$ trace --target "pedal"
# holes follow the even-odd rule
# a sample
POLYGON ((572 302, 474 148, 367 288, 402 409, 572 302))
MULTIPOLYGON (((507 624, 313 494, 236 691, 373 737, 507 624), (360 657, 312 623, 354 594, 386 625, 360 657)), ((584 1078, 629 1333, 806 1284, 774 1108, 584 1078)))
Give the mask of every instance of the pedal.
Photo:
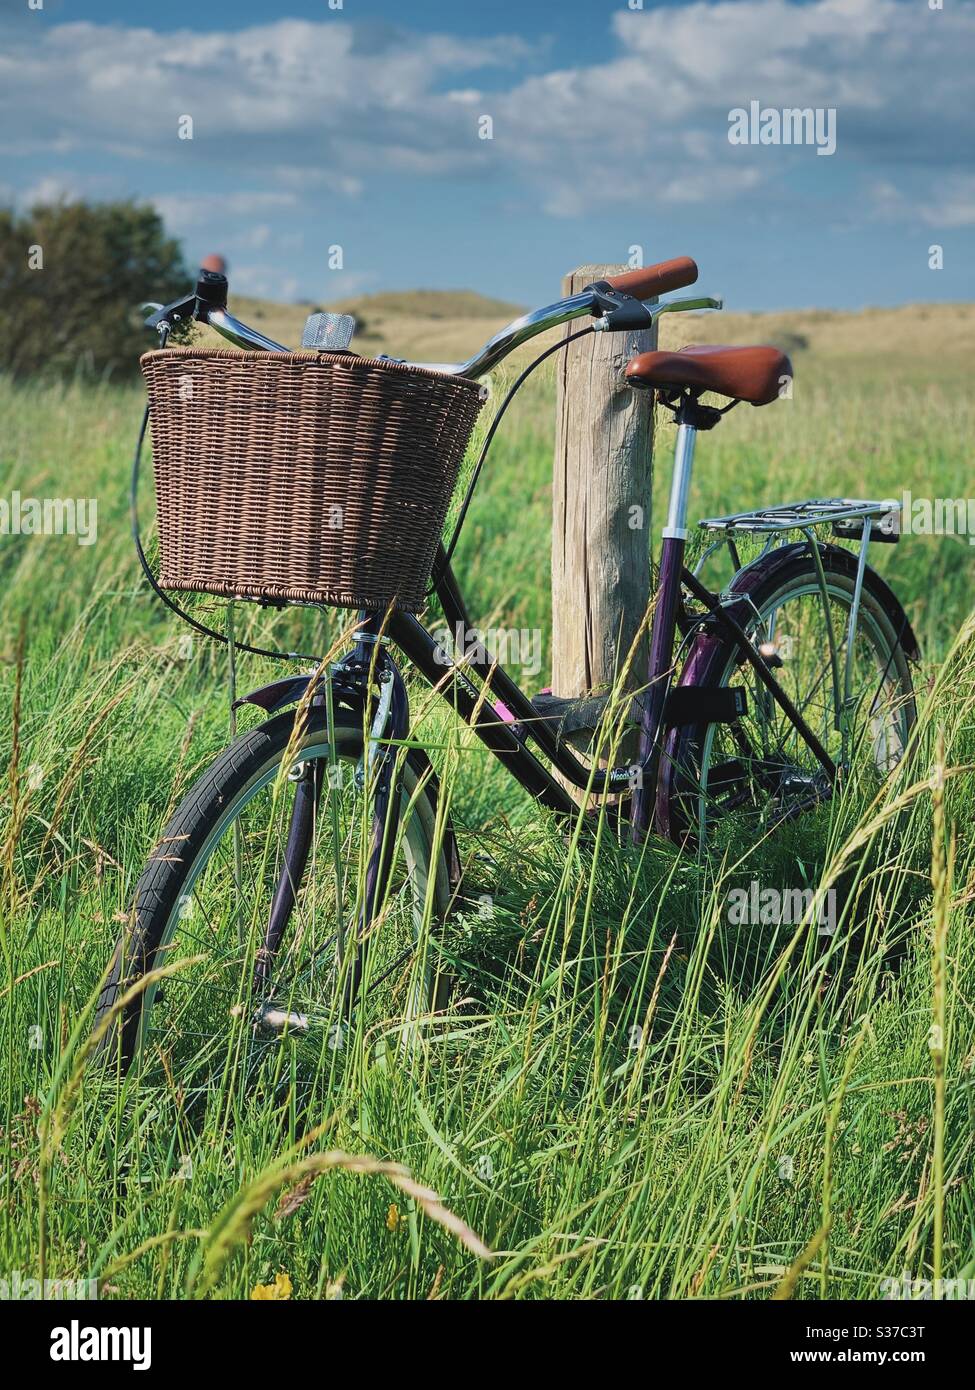
MULTIPOLYGON (((546 691, 532 697, 531 703, 537 714, 555 726, 558 742, 577 743, 581 747, 592 740, 601 724, 610 701, 610 694, 585 697, 558 697, 546 691)), ((626 722, 635 725, 640 723, 641 711, 638 700, 634 697, 626 716, 626 722)))

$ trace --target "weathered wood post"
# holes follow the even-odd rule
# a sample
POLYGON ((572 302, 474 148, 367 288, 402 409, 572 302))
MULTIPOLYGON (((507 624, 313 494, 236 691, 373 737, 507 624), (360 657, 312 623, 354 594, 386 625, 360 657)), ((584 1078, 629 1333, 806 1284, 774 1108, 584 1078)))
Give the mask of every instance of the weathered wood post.
MULTIPOLYGON (((579 340, 557 356, 557 430, 554 461, 552 569, 553 625, 552 689, 557 696, 576 697, 611 687, 645 614, 649 593, 652 451, 652 393, 633 391, 623 383, 622 372, 632 354, 656 348, 656 328, 638 331, 594 334, 579 340)), ((623 266, 589 265, 578 268, 562 279, 562 295, 576 294, 588 284, 631 268, 623 266)), ((635 686, 646 680, 646 638, 630 670, 635 686)), ((579 328, 578 321, 566 325, 566 334, 579 328)))

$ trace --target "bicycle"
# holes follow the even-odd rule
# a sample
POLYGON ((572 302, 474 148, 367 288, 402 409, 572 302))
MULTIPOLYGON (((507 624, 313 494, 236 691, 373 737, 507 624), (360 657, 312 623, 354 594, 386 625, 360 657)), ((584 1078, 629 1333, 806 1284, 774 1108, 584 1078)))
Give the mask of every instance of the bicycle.
MULTIPOLYGON (((722 825, 744 820, 769 827, 824 803, 861 760, 885 777, 904 755, 917 714, 910 669, 920 654, 906 614, 890 588, 866 562, 870 543, 898 540, 897 502, 815 499, 702 520, 714 538, 692 570, 686 566, 688 492, 698 432, 715 428, 734 404, 772 404, 793 374, 788 358, 773 347, 696 347, 643 353, 630 360, 625 379, 674 414, 677 430, 669 508, 663 529, 646 673, 630 715, 640 731, 636 763, 603 767, 578 757, 567 730, 598 731, 613 701, 604 695, 573 701, 529 695, 482 649, 455 660, 412 612, 397 604, 360 608, 349 651, 323 669, 283 678, 241 697, 269 717, 233 742, 185 796, 139 880, 129 923, 116 948, 98 1003, 107 1048, 124 1071, 153 1036, 170 1050, 191 1050, 190 1066, 235 1061, 284 1037, 334 1039, 363 998, 383 989, 397 1031, 410 1037, 443 1008, 446 977, 433 945, 434 934, 463 899, 463 874, 455 836, 430 757, 411 736, 409 694, 392 652, 397 650, 541 806, 569 822, 580 808, 559 779, 612 803, 637 845, 652 831, 685 846, 704 843, 722 825), (728 551, 734 573, 721 592, 703 584, 701 567, 720 547, 728 551), (760 555, 744 564, 737 549, 742 535, 765 537, 760 555), (817 538, 821 526, 860 544, 857 553, 817 538), (198 968, 170 969, 194 949, 203 952, 198 968), (720 408, 701 402, 708 391, 730 402, 720 408)), ((613 277, 511 323, 462 364, 426 364, 379 358, 368 365, 471 384, 536 334, 587 315, 593 320, 582 332, 623 332, 655 324, 664 313, 723 307, 709 297, 656 300, 697 281, 695 262, 681 258, 613 277)), ((225 276, 204 271, 194 292, 149 316, 164 348, 173 328, 195 319, 264 361, 290 351, 229 314, 225 276)), ((580 334, 573 331, 519 375, 497 414, 473 471, 450 544, 437 531, 432 588, 452 634, 472 626, 450 559, 494 430, 514 393, 537 364, 580 334)), ((347 315, 311 317, 302 344, 341 364, 355 328, 347 315)), ((184 617, 146 560, 135 526, 140 560, 157 595, 184 617)))

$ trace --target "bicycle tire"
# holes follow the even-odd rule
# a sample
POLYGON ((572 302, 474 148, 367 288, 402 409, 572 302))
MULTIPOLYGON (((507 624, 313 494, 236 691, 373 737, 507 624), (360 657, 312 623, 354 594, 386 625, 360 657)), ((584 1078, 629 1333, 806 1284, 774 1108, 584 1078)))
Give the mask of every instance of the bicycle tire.
MULTIPOLYGON (((667 837, 686 846, 703 840, 701 806, 690 810, 690 802, 698 794, 690 790, 691 769, 706 791, 706 753, 709 737, 713 741, 715 725, 697 724, 671 729, 666 741, 658 799, 658 821, 667 837)), ((910 667, 920 658, 916 640, 903 608, 885 582, 868 568, 865 573, 860 602, 861 620, 866 618, 887 645, 881 660, 888 660, 901 691, 905 743, 916 721, 916 704, 910 667)), ((799 592, 820 593, 818 570, 806 544, 800 543, 773 554, 766 568, 760 562, 740 574, 731 591, 742 601, 736 616, 747 627, 749 614, 766 613, 799 592)), ((709 688, 725 686, 742 668, 743 658, 733 642, 710 633, 697 636, 682 670, 681 682, 709 688)), ((851 597, 856 573, 856 557, 840 547, 821 545, 819 551, 830 596, 851 597)))
MULTIPOLYGON (((156 985, 148 986, 120 1011, 115 1007, 123 994, 160 963, 176 936, 180 906, 222 839, 258 789, 268 786, 279 770, 294 731, 295 710, 287 711, 239 736, 193 784, 169 821, 136 886, 128 924, 116 944, 98 1002, 94 1028, 111 1018, 98 1049, 125 1072, 139 1053, 145 1021, 156 1000, 156 985)), ((412 863, 408 876, 415 892, 424 893, 433 870, 433 919, 440 919, 448 910, 452 888, 449 827, 437 834, 436 788, 432 768, 420 751, 410 749, 402 763, 401 797, 411 809, 403 840, 412 863)), ((295 761, 329 756, 325 712, 313 709, 292 753, 295 761)), ((345 762, 361 757, 363 738, 362 724, 340 712, 335 720, 335 753, 345 762)), ((443 999, 443 976, 431 988, 430 1008, 443 999)))

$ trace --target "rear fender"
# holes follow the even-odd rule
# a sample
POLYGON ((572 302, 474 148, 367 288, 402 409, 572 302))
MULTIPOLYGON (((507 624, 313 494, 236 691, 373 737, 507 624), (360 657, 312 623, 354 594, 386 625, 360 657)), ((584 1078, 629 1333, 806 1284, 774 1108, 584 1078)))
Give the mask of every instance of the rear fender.
MULTIPOLYGON (((741 604, 730 604, 728 611, 743 627, 755 613, 746 597, 799 557, 808 552, 808 543, 801 541, 773 549, 766 555, 743 568, 735 577, 729 589, 729 595, 742 594, 741 604)), ((920 660, 920 647, 900 601, 879 574, 867 564, 864 574, 864 584, 887 614, 896 630, 901 634, 900 640, 909 661, 920 660)), ((839 546, 820 544, 819 551, 825 573, 844 573, 855 580, 858 560, 857 554, 839 546)))

